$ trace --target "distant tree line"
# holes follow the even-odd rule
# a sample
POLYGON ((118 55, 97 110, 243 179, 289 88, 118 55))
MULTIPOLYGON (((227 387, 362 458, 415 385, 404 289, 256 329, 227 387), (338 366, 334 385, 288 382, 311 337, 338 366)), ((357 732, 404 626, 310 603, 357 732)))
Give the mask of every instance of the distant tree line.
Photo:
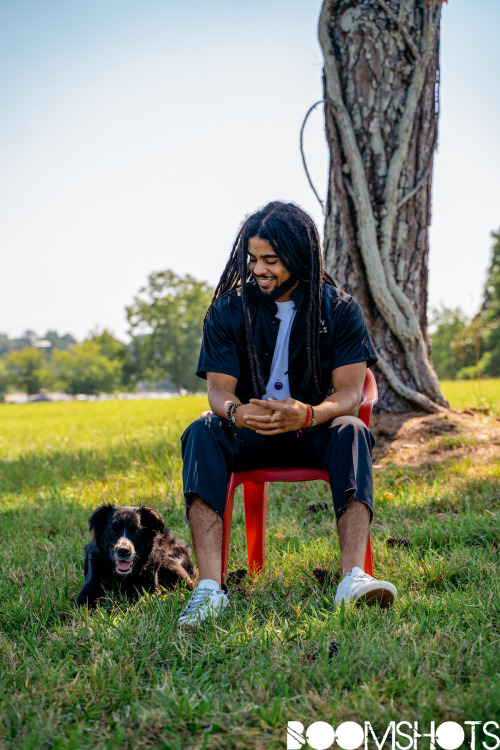
POLYGON ((81 344, 70 334, 60 335, 55 331, 49 331, 41 338, 33 331, 28 331, 18 339, 11 339, 5 334, 0 334, 0 397, 12 389, 33 395, 44 391, 59 391, 70 394, 95 394, 133 391, 139 388, 196 391, 204 386, 195 374, 201 340, 203 320, 214 291, 206 282, 199 282, 191 276, 179 277, 170 270, 152 274, 126 311, 132 341, 126 345, 108 331, 90 333, 81 344))
MULTIPOLYGON (((59 391, 71 394, 93 394, 134 391, 138 388, 196 391, 204 386, 195 374, 201 341, 203 320, 214 291, 206 282, 198 281, 189 275, 181 277, 168 270, 151 274, 126 311, 131 341, 126 345, 107 330, 90 333, 81 344, 70 334, 62 335, 51 329, 41 338, 32 330, 15 340, 0 332, 0 398, 9 391, 16 390, 31 394, 47 391, 59 391)), ((492 234, 495 241, 481 308, 477 315, 470 319, 458 308, 434 310, 431 319, 435 331, 431 334, 432 357, 439 379, 450 379, 500 375, 500 231, 492 234)))
POLYGON ((460 308, 443 308, 433 311, 431 321, 435 329, 431 336, 432 357, 439 379, 464 379, 480 377, 500 377, 500 231, 492 234, 494 242, 481 308, 475 316, 469 319, 460 308))

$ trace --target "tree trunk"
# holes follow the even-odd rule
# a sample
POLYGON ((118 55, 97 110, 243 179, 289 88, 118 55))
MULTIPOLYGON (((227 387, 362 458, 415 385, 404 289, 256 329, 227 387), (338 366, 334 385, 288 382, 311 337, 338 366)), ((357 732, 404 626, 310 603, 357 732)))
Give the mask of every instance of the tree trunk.
POLYGON ((439 62, 439 33, 441 0, 324 0, 319 23, 319 38, 324 57, 325 124, 330 154, 330 166, 325 225, 324 251, 327 269, 343 289, 353 294, 362 306, 379 358, 376 375, 379 387, 379 411, 403 412, 416 407, 435 412, 447 406, 431 362, 427 326, 428 253, 433 153, 437 142, 439 62))

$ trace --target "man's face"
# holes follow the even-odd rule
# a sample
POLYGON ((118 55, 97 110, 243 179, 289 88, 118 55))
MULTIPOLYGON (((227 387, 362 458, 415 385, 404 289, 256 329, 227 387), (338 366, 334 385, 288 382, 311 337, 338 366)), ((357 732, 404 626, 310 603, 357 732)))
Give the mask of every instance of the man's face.
MULTIPOLYGON (((291 273, 284 265, 269 242, 258 237, 251 237, 248 243, 248 261, 247 265, 260 289, 263 294, 271 296, 274 291, 291 277, 291 273)), ((284 293, 282 297, 278 297, 277 301, 281 302, 291 300, 290 293, 293 289, 290 289, 284 293)), ((294 288, 299 282, 292 287, 294 288)))

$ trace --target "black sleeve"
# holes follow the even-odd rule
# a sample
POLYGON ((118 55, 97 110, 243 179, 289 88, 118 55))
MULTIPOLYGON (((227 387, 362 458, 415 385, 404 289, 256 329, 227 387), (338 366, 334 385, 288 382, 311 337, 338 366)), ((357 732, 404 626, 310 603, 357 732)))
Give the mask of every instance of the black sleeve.
POLYGON ((239 380, 240 374, 240 367, 236 341, 231 328, 229 319, 230 313, 227 304, 221 309, 216 303, 211 306, 205 323, 200 354, 196 373, 198 377, 206 379, 208 372, 213 372, 230 375, 239 380))
POLYGON ((366 326, 361 308, 355 300, 351 299, 340 313, 335 330, 333 369, 346 365, 366 361, 369 368, 378 360, 366 326))

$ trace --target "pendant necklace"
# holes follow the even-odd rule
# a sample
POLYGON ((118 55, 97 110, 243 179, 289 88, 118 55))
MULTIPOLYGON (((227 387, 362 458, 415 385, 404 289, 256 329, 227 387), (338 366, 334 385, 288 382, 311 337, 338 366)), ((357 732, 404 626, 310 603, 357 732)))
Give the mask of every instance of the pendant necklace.
MULTIPOLYGON (((283 388, 283 384, 281 381, 279 376, 274 384, 274 386, 275 390, 279 391, 283 388)), ((285 371, 283 376, 288 375, 288 371, 285 371)))

